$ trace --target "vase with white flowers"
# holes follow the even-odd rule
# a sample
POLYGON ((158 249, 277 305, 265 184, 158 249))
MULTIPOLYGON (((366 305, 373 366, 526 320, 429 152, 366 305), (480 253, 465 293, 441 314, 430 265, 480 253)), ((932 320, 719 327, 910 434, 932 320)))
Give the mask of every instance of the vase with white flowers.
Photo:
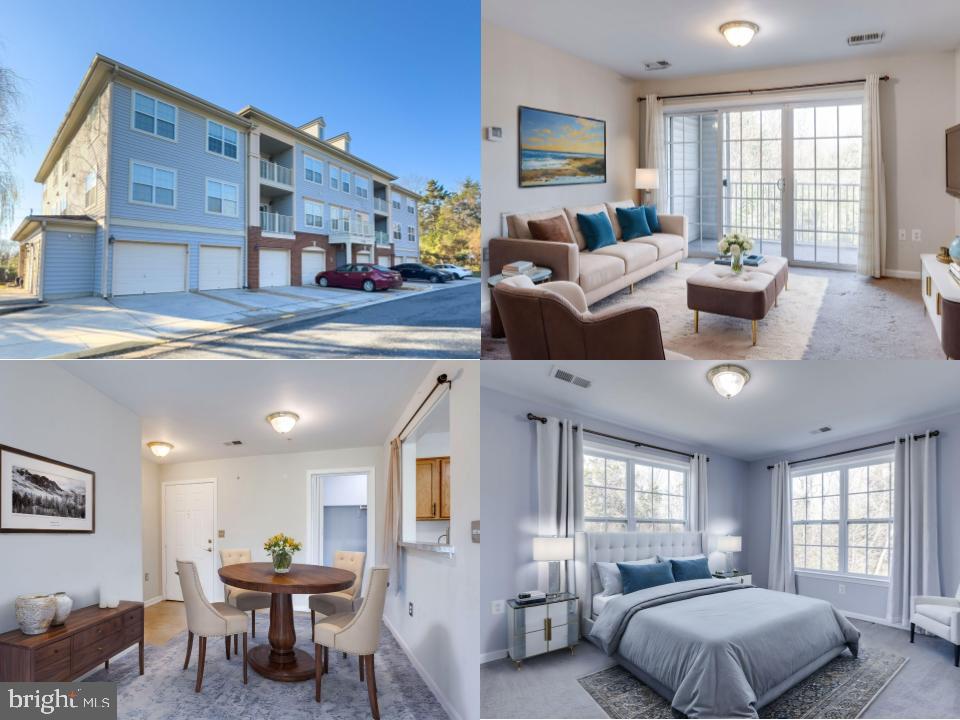
POLYGON ((743 254, 748 252, 753 249, 753 244, 752 240, 744 235, 737 233, 731 233, 724 236, 720 241, 718 247, 720 253, 723 257, 729 255, 731 259, 731 270, 735 273, 740 273, 743 268, 743 254))
POLYGON ((302 549, 301 543, 292 538, 281 533, 278 533, 267 540, 264 545, 264 549, 271 554, 274 569, 276 573, 288 573, 291 565, 294 553, 302 549))

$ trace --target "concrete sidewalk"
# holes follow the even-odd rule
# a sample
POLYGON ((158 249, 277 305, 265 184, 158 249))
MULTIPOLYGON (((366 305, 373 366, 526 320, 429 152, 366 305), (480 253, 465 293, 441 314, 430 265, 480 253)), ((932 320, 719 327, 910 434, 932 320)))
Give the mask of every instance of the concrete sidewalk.
POLYGON ((407 283, 399 290, 370 293, 353 290, 312 287, 281 287, 254 291, 241 289, 115 297, 109 300, 94 297, 52 302, 30 310, 0 316, 0 358, 45 358, 62 356, 77 357, 104 351, 187 339, 191 336, 301 316, 308 316, 377 304, 479 282, 475 278, 439 285, 407 283))

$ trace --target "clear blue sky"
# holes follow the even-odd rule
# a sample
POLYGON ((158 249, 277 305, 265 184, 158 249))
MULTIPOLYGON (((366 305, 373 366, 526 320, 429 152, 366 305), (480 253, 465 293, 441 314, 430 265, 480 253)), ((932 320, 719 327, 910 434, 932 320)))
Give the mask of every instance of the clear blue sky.
POLYGON ((250 103, 297 126, 321 114, 325 116, 327 137, 349 130, 354 153, 412 183, 435 177, 451 189, 467 176, 479 180, 480 64, 480 0, 319 0, 292 2, 177 0, 146 4, 117 0, 22 0, 6 3, 0 33, 0 62, 22 77, 23 103, 19 114, 30 145, 18 164, 22 197, 15 223, 32 208, 39 211, 41 192, 33 177, 96 51, 233 111, 250 103))

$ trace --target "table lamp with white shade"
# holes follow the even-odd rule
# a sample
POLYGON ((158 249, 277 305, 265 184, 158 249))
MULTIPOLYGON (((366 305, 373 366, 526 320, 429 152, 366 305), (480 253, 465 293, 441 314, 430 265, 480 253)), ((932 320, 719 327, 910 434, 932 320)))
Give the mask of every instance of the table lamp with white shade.
POLYGON ((560 593, 560 562, 574 559, 574 539, 557 537, 534 537, 533 542, 533 557, 534 561, 549 563, 548 578, 548 594, 553 595, 560 593))
MULTIPOLYGON (((730 563, 729 560, 729 553, 739 553, 742 549, 742 538, 739 536, 720 536, 718 543, 718 551, 724 553, 728 559, 726 563, 729 570, 730 563)), ((736 567, 731 570, 736 571, 736 567)))
POLYGON ((635 188, 640 190, 644 193, 649 193, 649 191, 659 189, 659 171, 655 168, 637 168, 635 178, 635 188))

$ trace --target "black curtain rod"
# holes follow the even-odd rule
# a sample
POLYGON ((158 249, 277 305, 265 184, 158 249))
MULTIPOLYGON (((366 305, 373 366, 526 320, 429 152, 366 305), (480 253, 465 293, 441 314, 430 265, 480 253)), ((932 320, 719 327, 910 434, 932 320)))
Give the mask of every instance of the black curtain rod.
MULTIPOLYGON (((694 458, 693 454, 662 447, 598 431, 593 430, 583 427, 582 432, 630 444, 637 448, 644 447, 687 457, 688 458, 694 458)), ((547 418, 536 415, 528 412, 526 418, 530 421, 537 421, 543 424, 547 423, 547 418)), ((705 461, 710 461, 708 456, 705 461)))
MULTIPOLYGON (((898 441, 894 440, 858 448, 834 453, 789 463, 792 466, 854 453, 883 447, 894 444, 898 441)), ((929 436, 934 437, 939 436, 940 430, 929 431, 929 436)), ((914 440, 919 440, 928 434, 917 434, 913 436, 914 440)), ((767 469, 771 470, 776 466, 768 464, 767 469)), ((905 442, 901 438, 899 442, 905 442)))
POLYGON ((452 381, 448 380, 447 374, 441 374, 436 379, 435 384, 428 394, 420 404, 416 410, 411 416, 398 434, 398 438, 402 437, 407 428, 414 419, 416 418, 420 411, 432 396, 439 386, 444 385, 452 386, 452 381))
MULTIPOLYGON (((814 83, 775 87, 767 88, 727 91, 708 92, 658 96, 657 100, 684 99, 706 97, 714 97, 734 95, 748 95, 804 89, 810 89, 864 83, 866 78, 852 80, 814 83)), ((887 75, 878 78, 882 81, 887 81, 891 78, 887 75)), ((637 102, 644 102, 647 98, 639 97, 637 102)))

